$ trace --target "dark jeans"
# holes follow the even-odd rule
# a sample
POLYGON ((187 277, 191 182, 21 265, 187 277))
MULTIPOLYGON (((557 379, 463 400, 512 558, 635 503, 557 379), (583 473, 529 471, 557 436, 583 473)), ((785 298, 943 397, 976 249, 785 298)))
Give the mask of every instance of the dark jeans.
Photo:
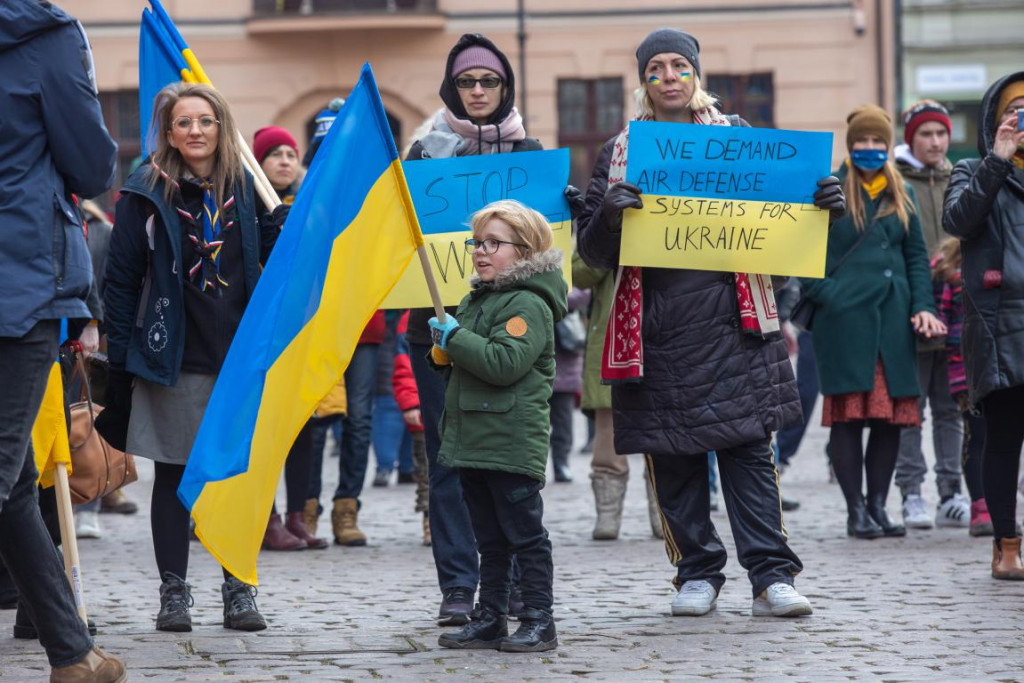
POLYGON ((991 516, 995 538, 1012 538, 1016 536, 1016 498, 1020 455, 1024 437, 1024 384, 1012 388, 990 392, 982 401, 986 427, 985 448, 982 471, 985 498, 991 516))
POLYGON ((568 466, 569 456, 572 449, 573 439, 573 420, 575 404, 575 394, 570 392, 554 392, 549 400, 551 429, 550 434, 550 444, 553 464, 565 467, 568 466))
POLYGON ((429 517, 432 540, 432 551, 442 592, 458 587, 475 589, 479 579, 479 568, 475 537, 464 498, 458 470, 444 466, 437 461, 440 444, 439 424, 444 405, 446 387, 443 378, 431 369, 426 359, 430 349, 429 345, 410 344, 410 359, 419 394, 421 415, 425 437, 429 479, 429 509, 434 512, 429 517))
POLYGON ((40 321, 25 336, 18 338, 0 337, 0 376, 4 381, 4 390, 0 392, 0 554, 37 629, 50 664, 55 667, 71 665, 82 659, 93 648, 93 642, 76 609, 73 594, 64 574, 63 563, 43 522, 36 497, 37 474, 30 444, 31 429, 42 401, 50 368, 57 358, 59 321, 40 321))
POLYGON ((347 413, 341 423, 339 482, 334 494, 333 499, 352 498, 358 499, 362 491, 367 470, 372 430, 372 421, 375 393, 378 344, 358 344, 345 374, 347 401, 347 413))
MULTIPOLYGON (((788 545, 781 510, 781 500, 770 439, 716 451, 721 486, 741 566, 747 570, 755 598, 771 584, 780 582, 792 585, 794 578, 802 569, 802 563, 788 545)), ((677 587, 690 580, 706 580, 719 591, 725 581, 724 569, 727 559, 727 553, 710 517, 708 454, 647 455, 648 474, 657 494, 658 503, 666 523, 666 549, 670 559, 677 568, 677 587)))
POLYGON ((480 555, 480 583, 479 604, 497 614, 508 614, 509 587, 513 556, 519 565, 521 595, 525 607, 551 613, 553 605, 553 573, 552 546, 542 522, 543 502, 540 493, 544 483, 525 475, 489 470, 460 468, 460 475, 464 500, 469 511, 480 555))
POLYGON ((796 425, 786 427, 778 431, 776 438, 778 449, 778 457, 780 464, 786 465, 790 459, 798 450, 817 400, 820 388, 811 334, 807 332, 799 332, 797 339, 798 345, 797 368, 797 384, 803 417, 803 421, 796 425))
MULTIPOLYGON (((321 420, 317 420, 318 424, 314 427, 311 440, 312 446, 311 467, 307 497, 319 500, 322 490, 323 455, 326 443, 327 430, 337 424, 341 423, 341 416, 335 416, 331 418, 325 418, 321 420)), ((318 505, 318 513, 322 511, 322 506, 318 505)))

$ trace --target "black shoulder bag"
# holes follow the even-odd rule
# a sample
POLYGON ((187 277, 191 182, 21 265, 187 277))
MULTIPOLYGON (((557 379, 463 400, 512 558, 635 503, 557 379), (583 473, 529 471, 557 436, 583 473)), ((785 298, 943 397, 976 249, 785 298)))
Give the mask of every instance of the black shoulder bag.
MULTIPOLYGON (((800 331, 809 332, 812 328, 816 305, 801 291, 800 297, 794 306, 789 317, 789 322, 800 331)), ((825 277, 829 277, 835 273, 855 250, 861 245, 874 227, 874 222, 863 231, 857 240, 830 269, 826 272, 825 277)))

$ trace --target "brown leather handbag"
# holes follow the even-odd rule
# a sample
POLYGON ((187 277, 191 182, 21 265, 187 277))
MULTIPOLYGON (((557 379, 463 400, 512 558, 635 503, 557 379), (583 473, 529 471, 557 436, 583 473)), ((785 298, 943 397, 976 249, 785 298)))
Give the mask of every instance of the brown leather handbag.
POLYGON ((70 405, 70 443, 72 470, 69 480, 72 504, 79 505, 93 501, 137 480, 138 476, 133 457, 110 446, 94 428, 94 419, 104 408, 93 403, 90 381, 82 355, 77 352, 73 377, 80 376, 82 384, 80 401, 70 405))

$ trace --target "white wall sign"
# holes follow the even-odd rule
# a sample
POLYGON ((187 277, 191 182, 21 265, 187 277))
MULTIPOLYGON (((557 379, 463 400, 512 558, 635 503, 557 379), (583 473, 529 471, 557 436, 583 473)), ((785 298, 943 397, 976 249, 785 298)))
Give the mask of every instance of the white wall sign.
POLYGON ((988 82, 985 64, 969 65, 919 66, 916 70, 917 92, 923 95, 938 93, 972 91, 982 91, 986 89, 988 82))

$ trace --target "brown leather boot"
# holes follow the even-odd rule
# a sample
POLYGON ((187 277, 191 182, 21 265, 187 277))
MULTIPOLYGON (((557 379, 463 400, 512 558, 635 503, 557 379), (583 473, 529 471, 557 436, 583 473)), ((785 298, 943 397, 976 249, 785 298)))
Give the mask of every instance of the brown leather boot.
POLYGON ((303 521, 308 533, 315 536, 317 531, 320 513, 321 513, 318 498, 311 498, 306 501, 303 511, 303 521))
POLYGON ((55 667, 51 670, 50 683, 121 683, 128 680, 124 665, 119 658, 104 653, 99 647, 94 647, 83 659, 73 665, 61 667, 55 667))
POLYGON ((992 576, 996 579, 1011 580, 1024 580, 1024 565, 1021 558, 1021 537, 1013 538, 997 538, 993 540, 992 576))
POLYGON ((279 514, 271 514, 265 534, 262 547, 265 549, 279 551, 289 551, 306 549, 307 545, 305 541, 295 536, 286 529, 279 514))
POLYGON ((329 545, 326 539, 313 536, 308 531, 303 520, 304 512, 293 512, 287 514, 285 529, 294 536, 305 542, 308 549, 325 549, 329 545))
POLYGON ((334 500, 334 506, 332 512, 332 527, 336 544, 346 546, 365 546, 367 539, 366 535, 358 529, 357 523, 358 509, 358 501, 354 498, 343 498, 334 500))

